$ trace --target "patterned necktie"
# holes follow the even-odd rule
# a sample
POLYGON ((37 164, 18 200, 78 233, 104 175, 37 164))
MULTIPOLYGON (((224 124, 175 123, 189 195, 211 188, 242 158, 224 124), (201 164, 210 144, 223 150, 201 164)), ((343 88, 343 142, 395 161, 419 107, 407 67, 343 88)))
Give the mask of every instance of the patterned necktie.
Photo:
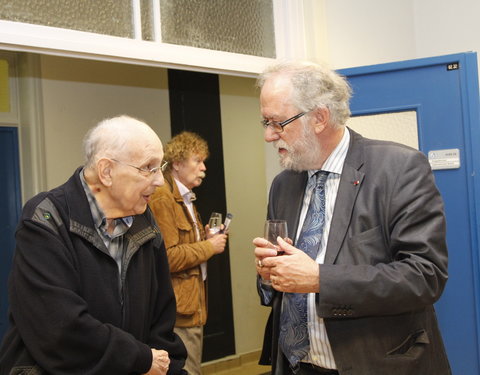
MULTIPOLYGON (((293 368, 299 361, 307 355, 310 346, 308 330, 307 303, 307 293, 284 293, 280 321, 280 326, 279 345, 293 368)), ((320 171, 316 173, 316 181, 302 229, 297 242, 296 247, 302 250, 309 255, 312 259, 316 259, 322 236, 325 219, 325 184, 329 172, 324 171, 320 171)))

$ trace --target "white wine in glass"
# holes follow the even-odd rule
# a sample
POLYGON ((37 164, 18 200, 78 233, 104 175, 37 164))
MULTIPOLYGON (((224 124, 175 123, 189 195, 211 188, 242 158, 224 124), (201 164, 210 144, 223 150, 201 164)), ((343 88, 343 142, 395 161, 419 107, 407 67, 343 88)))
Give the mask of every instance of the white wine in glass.
POLYGON ((219 233, 221 229, 222 219, 222 213, 212 212, 211 217, 210 215, 209 224, 208 222, 210 233, 214 234, 219 233))

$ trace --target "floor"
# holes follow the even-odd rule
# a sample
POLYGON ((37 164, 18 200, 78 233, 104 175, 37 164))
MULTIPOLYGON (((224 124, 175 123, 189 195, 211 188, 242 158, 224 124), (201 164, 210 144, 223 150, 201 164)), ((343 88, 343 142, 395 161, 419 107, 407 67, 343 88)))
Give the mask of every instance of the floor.
POLYGON ((202 374, 205 375, 270 375, 270 366, 262 366, 258 365, 258 359, 260 355, 260 352, 253 352, 246 354, 224 358, 223 359, 202 364, 202 374))
POLYGON ((245 364, 240 367, 239 367, 218 372, 215 374, 222 375, 270 375, 269 368, 268 366, 261 366, 255 363, 248 363, 250 364, 245 364))

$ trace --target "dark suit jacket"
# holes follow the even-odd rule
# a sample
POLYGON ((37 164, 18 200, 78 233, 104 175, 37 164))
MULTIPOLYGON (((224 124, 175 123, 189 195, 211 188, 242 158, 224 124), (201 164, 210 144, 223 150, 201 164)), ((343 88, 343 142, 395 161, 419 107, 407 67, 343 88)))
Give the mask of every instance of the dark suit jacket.
MULTIPOLYGON (((451 373, 432 304, 439 299, 447 280, 447 250, 445 240, 445 222, 442 199, 436 187, 431 169, 425 156, 420 152, 399 144, 367 139, 350 130, 351 140, 343 169, 330 230, 324 264, 320 265, 320 291, 316 294, 317 314, 324 319, 336 364, 341 375, 442 375, 451 373)), ((287 220, 291 238, 295 238, 307 177, 307 172, 282 171, 274 180, 270 192, 268 218, 287 220)), ((273 363, 273 374, 288 374, 289 370, 277 344, 278 320, 282 294, 277 292, 272 304, 272 312, 267 325, 261 363, 273 363)))

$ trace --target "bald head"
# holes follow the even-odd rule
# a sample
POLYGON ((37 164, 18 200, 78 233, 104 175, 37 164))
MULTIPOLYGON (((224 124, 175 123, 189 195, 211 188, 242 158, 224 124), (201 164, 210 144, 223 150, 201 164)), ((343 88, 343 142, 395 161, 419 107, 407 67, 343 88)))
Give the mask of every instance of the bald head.
POLYGON ((104 120, 88 132, 84 140, 85 158, 84 177, 98 204, 108 219, 141 214, 146 210, 148 202, 155 189, 164 183, 163 175, 160 168, 163 155, 162 143, 154 131, 145 123, 128 116, 120 116, 104 120))

